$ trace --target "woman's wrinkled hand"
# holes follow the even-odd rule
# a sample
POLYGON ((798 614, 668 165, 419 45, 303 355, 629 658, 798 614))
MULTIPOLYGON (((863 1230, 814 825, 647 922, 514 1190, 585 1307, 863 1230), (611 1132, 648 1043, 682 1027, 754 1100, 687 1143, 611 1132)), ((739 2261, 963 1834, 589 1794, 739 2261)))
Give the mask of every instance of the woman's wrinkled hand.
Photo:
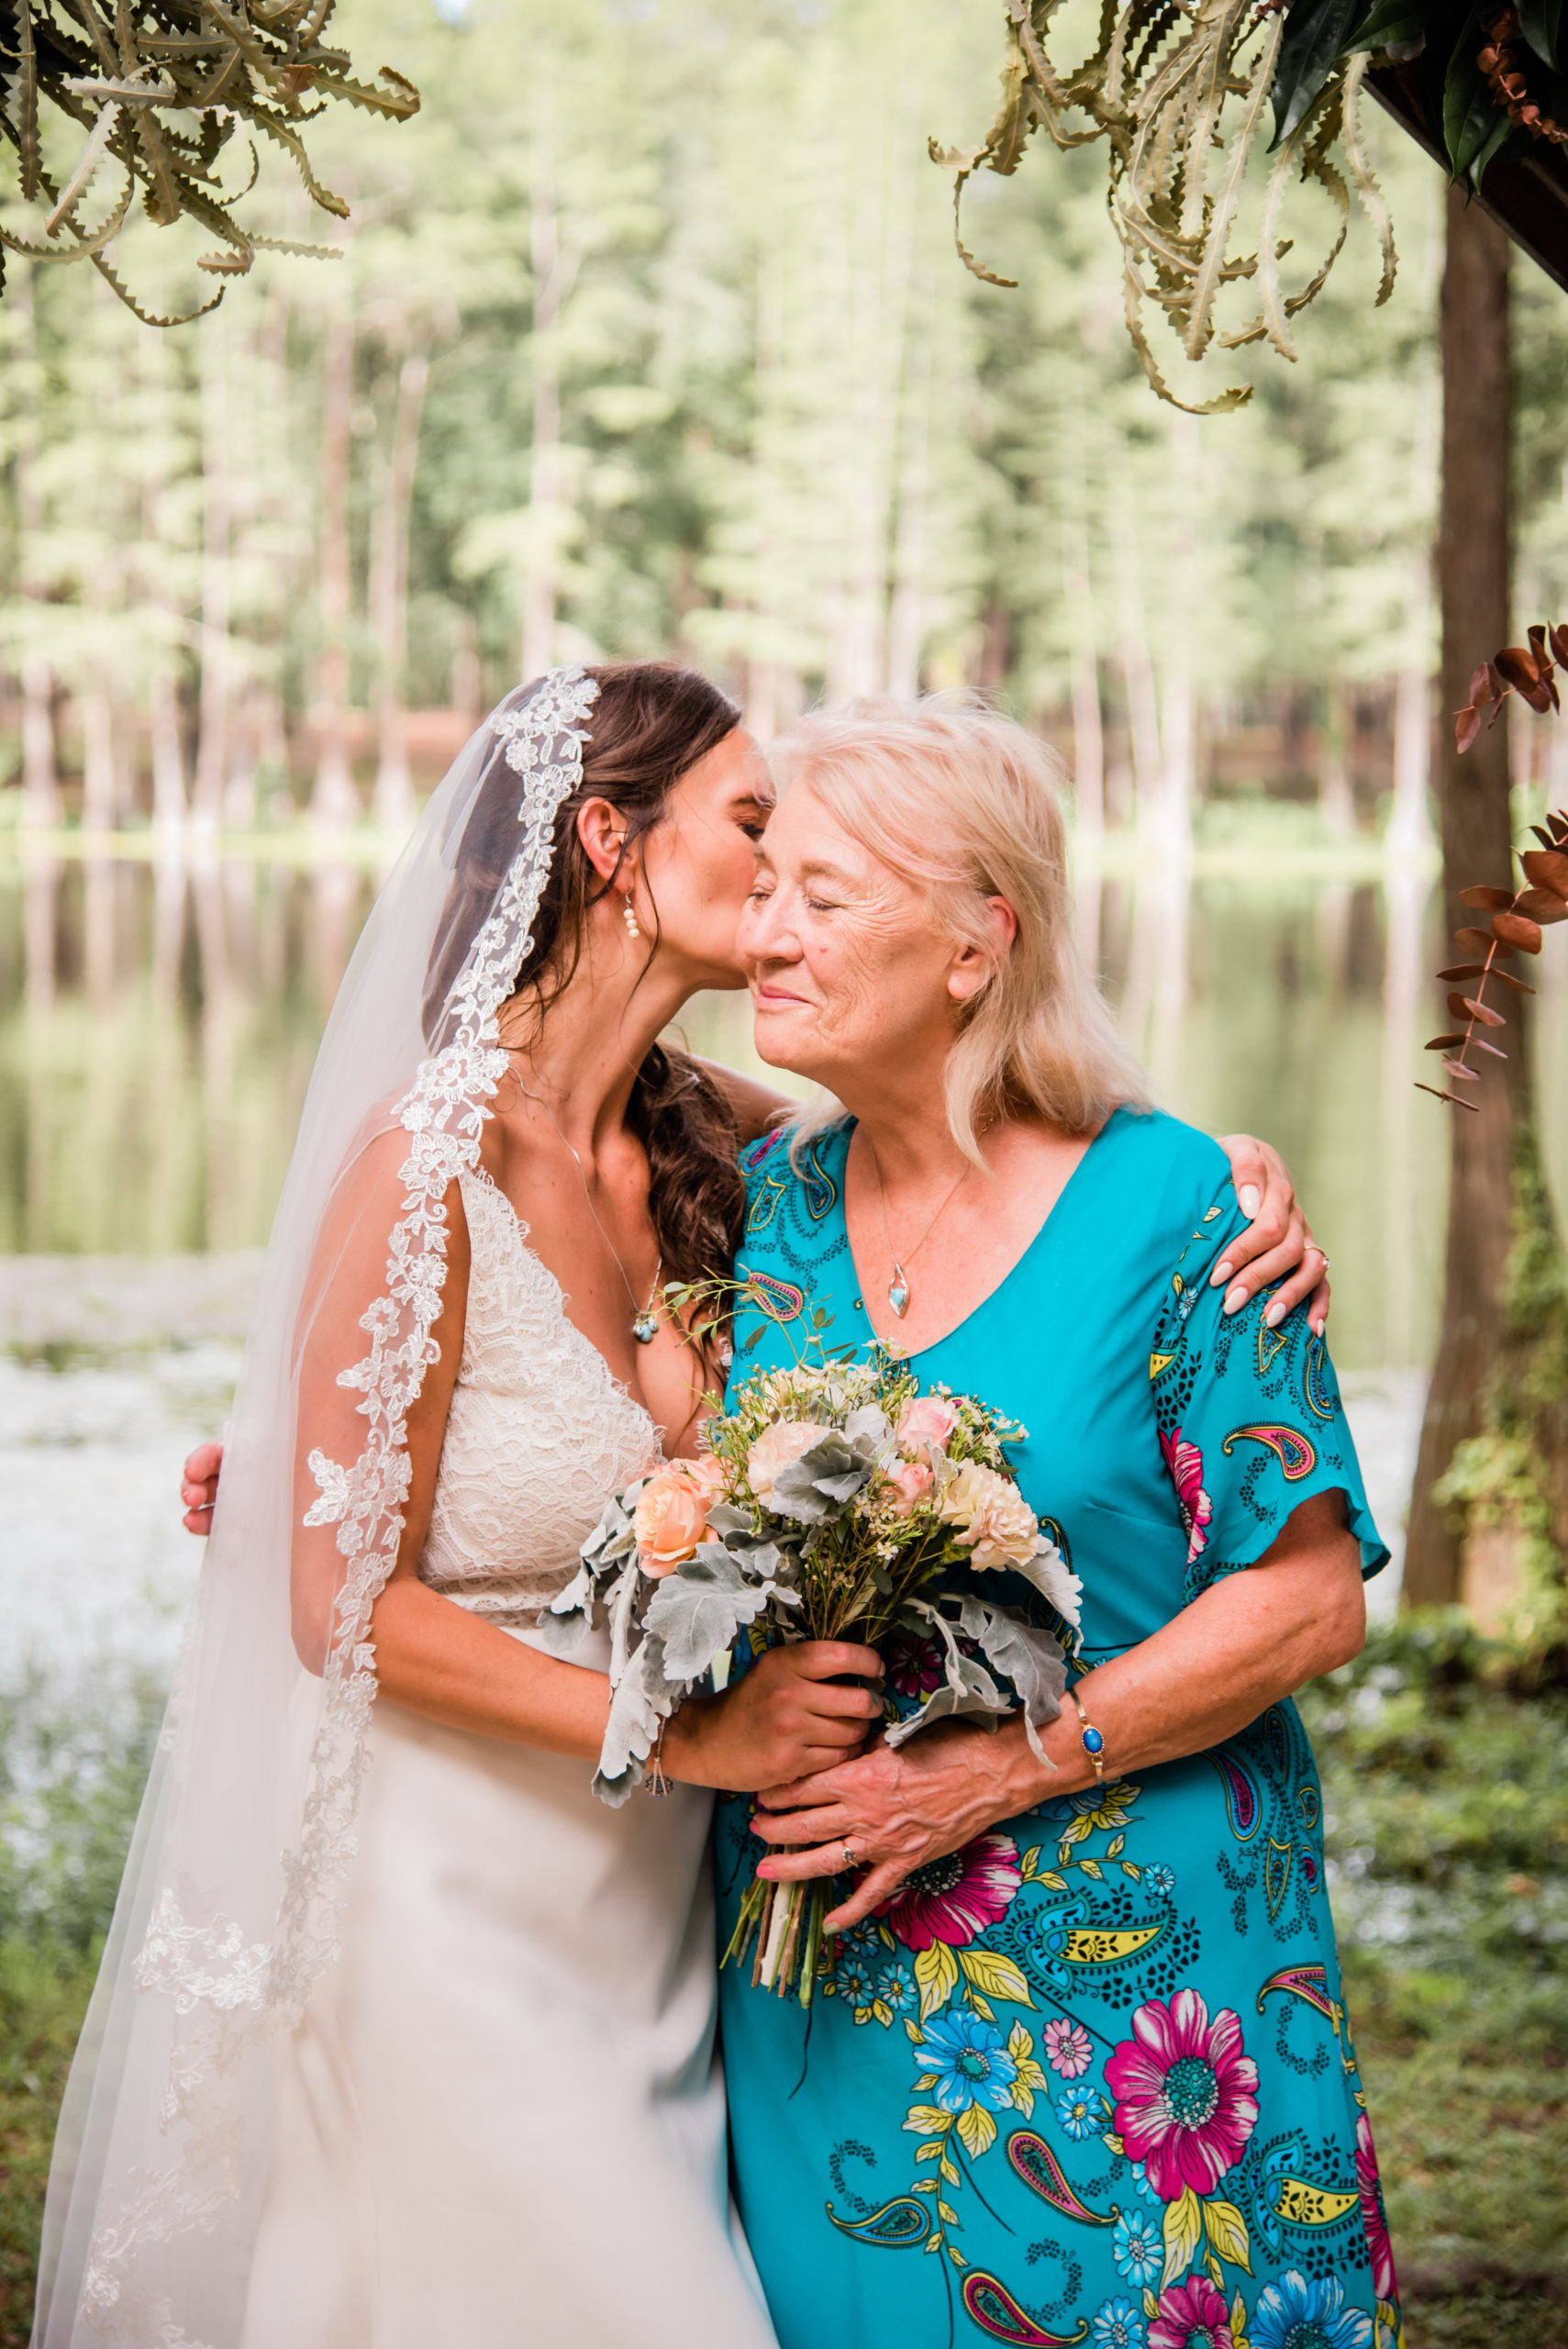
POLYGON ((662 1765, 666 1775, 681 1781, 749 1793, 829 1769, 862 1746, 883 1710, 880 1694, 860 1685, 840 1685, 843 1675, 881 1682, 882 1659, 871 1649, 842 1642, 802 1642, 773 1647, 728 1690, 717 1698, 687 1700, 670 1720, 663 1741, 662 1765))
POLYGON ((1284 1283, 1264 1310, 1268 1325, 1276 1328, 1303 1299, 1309 1299, 1308 1320, 1316 1335, 1323 1335, 1330 1305, 1328 1256, 1315 1241, 1284 1163, 1271 1145, 1247 1134, 1218 1137, 1218 1145, 1229 1156, 1240 1206, 1251 1219, 1248 1230, 1232 1240, 1210 1277, 1210 1286, 1229 1285, 1222 1307, 1227 1316, 1240 1310, 1251 1298, 1278 1280, 1284 1283))
POLYGON ((186 1531, 203 1536, 210 1532, 213 1508, 217 1498, 224 1446, 212 1441, 198 1445, 184 1462, 181 1495, 184 1513, 183 1522, 186 1531))
POLYGON ((1016 1740, 972 1723, 937 1723, 896 1750, 880 1742, 865 1753, 804 1779, 766 1788, 752 1830, 774 1849, 759 1865, 759 1875, 774 1881, 795 1881, 845 1874, 845 1845, 864 1873, 850 1897, 825 1919, 828 1931, 842 1932, 883 1905, 915 1869, 953 1852, 1038 1797, 1039 1788, 1015 1785, 1016 1740))

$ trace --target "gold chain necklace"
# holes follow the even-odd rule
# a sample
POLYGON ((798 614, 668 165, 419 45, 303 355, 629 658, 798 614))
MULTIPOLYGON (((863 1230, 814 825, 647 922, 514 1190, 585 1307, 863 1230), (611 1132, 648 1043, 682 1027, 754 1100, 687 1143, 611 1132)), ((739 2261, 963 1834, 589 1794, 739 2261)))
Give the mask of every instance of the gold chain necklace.
POLYGON ((913 1295, 906 1268, 922 1250, 972 1169, 966 1163, 913 1250, 901 1262, 894 1248, 888 1219, 885 1188, 873 1141, 868 1132, 865 1136, 876 1177, 885 1241, 893 1264, 893 1276, 887 1291, 888 1303, 895 1317, 902 1319, 906 1312, 913 1295))
MULTIPOLYGON (((544 1108, 558 1136, 577 1166, 589 1212, 609 1253, 617 1264, 632 1309, 631 1334, 639 1345, 651 1344, 661 1327, 655 1302, 660 1289, 662 1269, 662 1253, 647 1300, 640 1308, 624 1264, 595 1209, 583 1161, 563 1132, 548 1101, 529 1092, 517 1077, 518 1087, 525 1097, 544 1108)), ((511 1052, 520 1048, 503 1048, 511 1052)))

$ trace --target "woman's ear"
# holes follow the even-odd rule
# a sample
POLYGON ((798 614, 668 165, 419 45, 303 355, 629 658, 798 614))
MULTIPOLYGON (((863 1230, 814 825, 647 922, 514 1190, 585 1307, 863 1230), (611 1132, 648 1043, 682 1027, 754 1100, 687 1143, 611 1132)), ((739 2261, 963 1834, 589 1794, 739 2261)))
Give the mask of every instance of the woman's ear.
POLYGON ((625 849, 627 828, 624 815, 605 798, 596 797, 587 800, 579 810, 576 819, 577 837, 592 865, 602 880, 608 882, 621 864, 625 849))
POLYGON ((969 1003, 980 993, 1010 950, 1018 932, 1017 914, 1005 898, 995 895, 987 900, 989 937, 983 944, 966 942, 958 949, 949 975, 948 991, 956 1003, 969 1003))

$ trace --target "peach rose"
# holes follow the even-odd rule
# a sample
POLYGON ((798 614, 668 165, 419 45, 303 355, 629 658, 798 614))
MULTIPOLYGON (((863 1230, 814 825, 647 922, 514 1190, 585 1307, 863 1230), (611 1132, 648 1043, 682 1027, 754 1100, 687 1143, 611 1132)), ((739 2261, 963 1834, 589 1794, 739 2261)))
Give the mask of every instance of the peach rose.
POLYGON ((694 1474, 697 1463, 676 1459, 656 1472, 644 1487, 633 1515, 633 1530, 644 1572, 654 1576, 664 1576, 692 1557, 706 1532, 712 1489, 694 1474))
POLYGON ((957 1540, 973 1548, 973 1564, 982 1569, 997 1569, 1024 1564, 1037 1553, 1040 1544, 1040 1521, 1016 1486, 996 1472, 971 1463, 962 1467, 947 1485, 939 1506, 940 1518, 954 1526, 957 1540))
POLYGON ((728 1464, 712 1453, 706 1453, 680 1464, 689 1469, 696 1481, 711 1494, 716 1495, 727 1489, 729 1473, 728 1464))
POLYGON ((757 1499, 764 1508, 776 1508, 773 1483, 781 1471, 806 1453, 824 1435, 824 1427, 813 1422, 782 1421, 766 1430, 750 1450, 747 1464, 747 1478, 757 1499))
POLYGON ((902 1414, 895 1431, 897 1444, 906 1454, 928 1455, 943 1448, 958 1421, 957 1408, 940 1396, 930 1395, 913 1398, 902 1414))
POLYGON ((890 1465, 886 1472, 885 1481, 896 1497, 894 1502, 895 1514, 906 1518, 917 1504, 929 1496, 934 1485, 933 1470, 922 1461, 898 1461, 890 1465))

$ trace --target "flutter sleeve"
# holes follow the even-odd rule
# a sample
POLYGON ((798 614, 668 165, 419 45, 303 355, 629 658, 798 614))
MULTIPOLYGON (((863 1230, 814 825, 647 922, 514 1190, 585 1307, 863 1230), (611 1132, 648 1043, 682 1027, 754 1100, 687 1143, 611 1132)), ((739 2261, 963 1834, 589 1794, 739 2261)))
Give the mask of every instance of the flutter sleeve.
POLYGON ((1153 1340, 1150 1364, 1159 1442, 1188 1534, 1187 1599, 1224 1575, 1254 1564, 1266 1553, 1295 1509, 1311 1495, 1339 1490, 1344 1496, 1350 1529, 1360 1543, 1363 1580, 1381 1570, 1390 1555, 1373 1520, 1338 1382, 1324 1340, 1310 1330, 1305 1303, 1272 1330, 1263 1318, 1273 1290, 1264 1291, 1231 1318, 1222 1314, 1223 1288, 1210 1286, 1210 1275, 1222 1251, 1247 1225, 1228 1181, 1202 1219, 1170 1278, 1153 1340))

